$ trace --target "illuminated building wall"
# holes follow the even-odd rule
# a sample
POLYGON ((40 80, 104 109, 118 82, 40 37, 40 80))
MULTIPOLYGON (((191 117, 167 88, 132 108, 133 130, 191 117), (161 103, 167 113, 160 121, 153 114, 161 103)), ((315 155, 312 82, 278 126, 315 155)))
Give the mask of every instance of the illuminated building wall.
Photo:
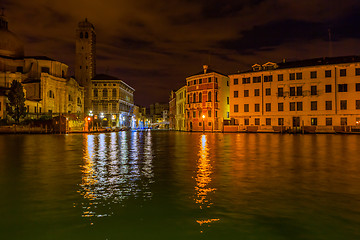
POLYGON ((184 86, 175 92, 176 96, 176 107, 175 124, 175 129, 181 131, 185 131, 186 129, 185 113, 186 95, 186 90, 187 86, 184 86))
POLYGON ((304 126, 310 131, 334 131, 338 128, 347 129, 343 126, 350 126, 355 127, 360 124, 360 57, 352 57, 322 58, 294 62, 268 63, 261 65, 256 64, 248 71, 230 75, 230 99, 231 107, 230 116, 234 125, 239 125, 238 130, 252 128, 260 130, 275 130, 282 126, 289 128, 300 128, 304 126))
POLYGON ((187 92, 186 101, 186 129, 189 131, 222 131, 224 119, 228 119, 229 115, 229 104, 228 100, 229 94, 229 78, 225 75, 214 71, 208 68, 208 66, 204 65, 204 71, 186 78, 187 87, 186 94, 187 92))
POLYGON ((135 90, 131 87, 121 80, 115 77, 103 74, 100 74, 95 76, 92 80, 92 106, 91 110, 96 118, 100 119, 101 113, 104 116, 101 120, 103 126, 114 127, 120 127, 124 126, 129 127, 133 125, 133 120, 134 100, 133 95, 135 90))

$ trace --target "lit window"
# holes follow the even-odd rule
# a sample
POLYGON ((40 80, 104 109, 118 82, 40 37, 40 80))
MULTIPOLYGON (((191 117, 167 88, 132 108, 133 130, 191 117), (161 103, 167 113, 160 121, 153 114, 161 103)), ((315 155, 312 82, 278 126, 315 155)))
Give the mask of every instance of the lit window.
POLYGON ((317 126, 317 118, 311 118, 311 125, 313 126, 317 126))

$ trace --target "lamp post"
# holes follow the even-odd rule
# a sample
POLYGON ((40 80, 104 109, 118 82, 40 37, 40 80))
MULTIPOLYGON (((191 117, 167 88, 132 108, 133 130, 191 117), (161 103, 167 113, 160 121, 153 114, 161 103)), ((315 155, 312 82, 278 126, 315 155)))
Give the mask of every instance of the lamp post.
POLYGON ((100 113, 101 125, 102 128, 103 124, 104 113, 100 113))
POLYGON ((202 115, 203 129, 203 133, 205 131, 205 127, 204 123, 205 115, 202 115))
POLYGON ((93 129, 93 123, 94 125, 93 120, 93 113, 91 109, 89 112, 88 122, 89 126, 88 130, 89 129, 90 132, 92 127, 93 129))

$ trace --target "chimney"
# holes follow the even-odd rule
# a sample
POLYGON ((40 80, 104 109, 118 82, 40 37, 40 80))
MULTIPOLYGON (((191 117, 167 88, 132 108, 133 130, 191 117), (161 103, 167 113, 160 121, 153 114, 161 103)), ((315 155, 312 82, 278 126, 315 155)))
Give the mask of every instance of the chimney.
POLYGON ((208 67, 208 65, 203 65, 204 73, 205 74, 206 74, 208 67))

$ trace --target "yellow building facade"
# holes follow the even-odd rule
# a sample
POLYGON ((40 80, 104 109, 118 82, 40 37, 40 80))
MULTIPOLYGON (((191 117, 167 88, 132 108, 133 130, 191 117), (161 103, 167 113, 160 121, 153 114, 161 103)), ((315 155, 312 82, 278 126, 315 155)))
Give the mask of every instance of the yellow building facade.
POLYGON ((185 131, 186 129, 185 107, 186 101, 186 90, 187 86, 186 85, 182 87, 175 92, 176 98, 176 106, 175 125, 175 129, 179 131, 185 131))
POLYGON ((244 72, 229 75, 230 79, 230 102, 231 106, 230 113, 232 127, 236 126, 235 131, 281 131, 288 130, 292 131, 321 132, 351 131, 359 127, 360 123, 360 57, 355 56, 348 57, 322 58, 291 62, 274 63, 270 62, 262 65, 257 64, 253 65, 251 70, 244 72))

